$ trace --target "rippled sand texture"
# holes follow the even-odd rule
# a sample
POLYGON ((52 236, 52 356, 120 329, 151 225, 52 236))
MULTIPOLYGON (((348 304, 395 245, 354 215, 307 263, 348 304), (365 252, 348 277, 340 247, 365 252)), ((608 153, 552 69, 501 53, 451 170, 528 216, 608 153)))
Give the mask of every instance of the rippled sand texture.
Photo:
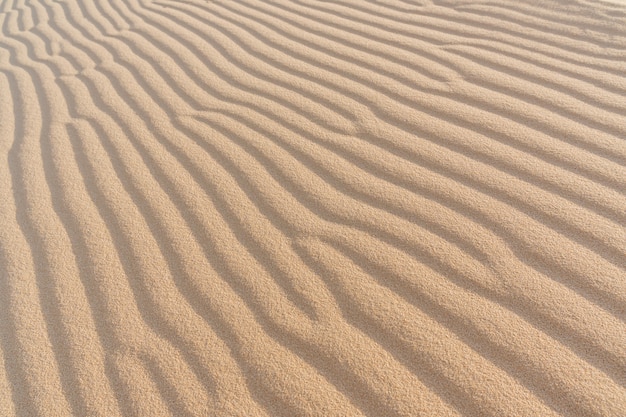
POLYGON ((0 416, 408 416, 625 416, 626 401, 626 4, 601 0, 544 1, 276 0, 1 0, 0 13, 0 416))

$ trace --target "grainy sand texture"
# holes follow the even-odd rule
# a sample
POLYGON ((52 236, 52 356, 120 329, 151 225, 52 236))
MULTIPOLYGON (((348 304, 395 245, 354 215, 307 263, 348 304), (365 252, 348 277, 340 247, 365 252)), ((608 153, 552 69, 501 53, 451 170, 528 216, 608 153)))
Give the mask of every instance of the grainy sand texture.
POLYGON ((0 0, 0 417, 133 416, 508 417, 626 417, 626 2, 599 0, 0 0))

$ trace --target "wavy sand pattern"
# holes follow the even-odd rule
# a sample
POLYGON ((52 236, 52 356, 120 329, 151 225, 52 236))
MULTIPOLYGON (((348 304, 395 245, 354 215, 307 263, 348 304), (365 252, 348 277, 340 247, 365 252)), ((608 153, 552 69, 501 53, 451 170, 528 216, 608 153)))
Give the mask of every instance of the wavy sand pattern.
POLYGON ((0 9, 0 416, 622 416, 626 407, 626 2, 602 0, 476 2, 461 0, 1 0, 0 9))

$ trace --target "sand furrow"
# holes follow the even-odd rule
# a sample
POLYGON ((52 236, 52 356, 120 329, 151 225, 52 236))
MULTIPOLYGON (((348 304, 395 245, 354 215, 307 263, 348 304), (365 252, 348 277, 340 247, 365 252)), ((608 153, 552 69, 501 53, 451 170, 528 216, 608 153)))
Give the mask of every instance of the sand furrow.
MULTIPOLYGON (((89 367, 81 364, 82 360, 78 360, 77 366, 80 371, 87 371, 89 367)), ((63 209, 66 207, 58 207, 63 204, 63 199, 57 199, 57 209, 61 212, 65 212, 63 209)), ((101 402, 106 399, 106 396, 103 396, 105 393, 102 388, 99 388, 100 394, 99 401, 101 402)), ((73 238, 80 239, 81 231, 73 231, 75 232, 70 234, 73 238)), ((73 246, 78 248, 79 250, 86 246, 90 246, 83 243, 84 242, 80 242, 73 246)), ((102 415, 113 415, 112 409, 106 410, 109 407, 104 407, 105 409, 102 415)), ((46 151, 41 153, 44 155, 50 155, 55 153, 51 152, 50 149, 46 149, 46 151)), ((68 204, 72 208, 80 208, 80 202, 75 204, 68 204)), ((83 341, 77 343, 77 347, 78 346, 88 345, 89 343, 83 340, 83 341)), ((53 196, 63 197, 63 193, 55 192, 57 193, 53 193, 53 196)), ((105 372, 96 372, 92 375, 97 378, 99 373, 101 376, 105 372)), ((66 216, 65 224, 72 223, 72 219, 68 220, 66 216)), ((98 302, 102 297, 98 297, 95 299, 95 303, 97 306, 98 302)), ((84 411, 74 411, 78 414, 82 414, 87 413, 84 411)), ((76 320, 76 324, 79 324, 77 315, 73 314, 76 320)), ((63 188, 63 185, 59 186, 55 186, 55 188, 63 188)), ((93 262, 85 262, 89 265, 93 264, 93 262)), ((68 280, 63 280, 59 283, 64 283, 68 280)), ((76 296, 77 294, 76 290, 72 291, 76 296)), ((54 317, 59 315, 57 313, 51 316, 54 317)), ((81 329, 83 332, 87 329, 83 328, 81 329)), ((85 395, 85 397, 89 398, 89 395, 85 395)), ((77 331, 80 326, 75 328, 77 331)), ((111 317, 111 314, 105 315, 111 317)), ((77 299, 73 302, 76 304, 77 299)), ((50 135, 46 135, 43 137, 47 137, 50 135)), ((49 180, 54 182, 54 179, 49 180)), ((66 211, 71 213, 71 210, 66 211)), ((105 404, 100 404, 106 406, 106 401, 105 404)), ((56 134, 52 136, 59 136, 56 134)), ((62 159, 56 159, 59 161, 62 159)), ((91 372, 94 372, 93 368, 91 372)), ((69 392, 73 392, 71 391, 68 389, 69 392)), ((86 407, 84 404, 83 408, 86 407)), ((93 274, 90 275, 93 277, 93 274)), ((54 164, 54 162, 51 163, 54 164)), ((42 194, 45 195, 45 193, 42 194)), ((108 272, 111 273, 111 271, 108 272)), ((93 413, 93 411, 90 412, 93 413)))
MULTIPOLYGON (((563 68, 564 71, 575 69, 579 72, 583 67, 588 69, 596 67, 600 69, 600 78, 608 77, 610 73, 616 75, 613 81, 622 85, 619 71, 614 72, 604 66, 596 66, 592 63, 581 62, 580 57, 570 58, 545 51, 541 43, 537 43, 529 47, 523 42, 516 41, 504 36, 498 31, 489 31, 481 24, 465 20, 460 20, 458 14, 449 15, 446 9, 426 9, 420 12, 419 18, 412 18, 406 13, 381 13, 379 9, 374 9, 373 15, 388 18, 397 23, 407 23, 404 33, 429 39, 434 43, 441 43, 438 39, 443 35, 460 35, 460 39, 473 42, 482 41, 488 46, 507 47, 525 51, 533 60, 540 57, 553 59, 561 62, 561 66, 566 62, 570 68, 563 68), (414 30, 418 27, 422 30, 414 30)), ((351 2, 348 7, 371 14, 372 8, 362 8, 366 4, 362 2, 357 3, 351 2)), ((382 30, 389 30, 391 25, 379 25, 382 30)), ((396 25, 392 28, 397 30, 396 25)))
MULTIPOLYGON (((151 283, 151 285, 169 285, 168 292, 172 294, 170 302, 153 298, 152 304, 162 318, 164 332, 174 337, 201 382, 209 392, 221 388, 221 384, 233 384, 225 375, 233 373, 232 369, 224 368, 212 357, 221 357, 223 362, 228 357, 227 350, 212 331, 206 329, 203 322, 205 318, 201 311, 197 297, 189 287, 185 288, 180 279, 174 278, 173 282, 151 283), (195 328, 195 337, 191 338, 184 330, 190 328, 195 328), (183 322, 175 317, 188 317, 183 322), (190 309, 186 298, 192 300, 190 309)), ((108 170, 99 175, 95 169, 92 181, 110 189, 93 198, 106 206, 107 194, 120 196, 129 193, 127 204, 136 205, 146 220, 151 230, 162 230, 164 238, 172 237, 168 240, 156 238, 169 267, 173 273, 171 277, 177 277, 181 272, 184 262, 172 255, 181 256, 180 245, 175 243, 182 240, 180 236, 172 235, 172 221, 159 210, 154 211, 154 206, 168 208, 169 201, 155 198, 148 199, 146 191, 154 186, 137 177, 129 167, 128 157, 119 156, 133 153, 106 139, 107 135, 104 131, 101 136, 101 147, 96 142, 84 150, 84 159, 98 161, 98 170, 108 170), (105 180, 112 177, 118 177, 122 184, 110 184, 105 180), (164 221, 167 227, 158 223, 164 221), (105 162, 110 158, 111 164, 105 162)), ((82 130, 82 142, 78 136, 74 141, 77 148, 90 136, 94 136, 92 128, 86 126, 82 130)), ((182 258, 192 264, 199 262, 195 252, 187 248, 188 254, 182 258)), ((213 409, 219 409, 217 401, 212 403, 213 409)), ((246 401, 242 393, 239 393, 243 405, 246 401)), ((91 167, 97 166, 94 162, 90 162, 91 167)))
MULTIPOLYGON (((582 167, 581 168, 579 164, 574 163, 573 167, 577 167, 575 169, 578 171, 580 171, 580 169, 584 169, 588 171, 590 169, 589 165, 587 168, 582 167)), ((606 172, 605 173, 601 175, 606 176, 607 174, 613 177, 614 173, 608 174, 610 173, 606 172)), ((569 160, 570 161, 565 163, 568 164, 571 166, 572 162, 572 161, 571 157, 569 160)), ((275 59, 277 59, 273 56, 272 57, 272 62, 275 66, 275 59)), ((594 174, 590 174, 595 176, 595 178, 598 178, 598 173, 592 173, 594 174)), ((540 149, 536 147, 535 147, 535 149, 540 149)), ((579 158, 575 158, 579 160, 581 159, 579 158)), ((214 24, 213 22, 210 24, 214 24)), ((560 163, 563 164, 563 162, 560 163)), ((561 151, 562 154, 562 149, 561 151)), ((276 54, 272 54, 274 55, 276 54)), ((283 66, 282 68, 284 68, 283 66)), ((560 147, 562 148, 562 146, 560 147)), ((592 167, 591 169, 593 169, 592 167)), ((619 167, 618 169, 620 169, 619 167)), ((562 159, 562 156, 561 157, 562 159)))
MULTIPOLYGON (((425 238, 420 238, 426 231, 413 228, 407 225, 399 225, 396 230, 409 227, 408 233, 413 236, 412 238, 397 232, 389 234, 382 230, 375 228, 375 225, 366 225, 360 226, 359 223, 363 224, 363 221, 355 221, 360 216, 356 215, 358 209, 355 208, 352 215, 348 214, 342 214, 342 211, 335 208, 337 206, 331 206, 323 202, 323 196, 327 196, 333 192, 331 191, 316 192, 310 185, 304 187, 296 182, 294 190, 292 194, 304 204, 308 205, 306 200, 298 196, 319 194, 321 196, 314 199, 315 205, 311 209, 319 212, 319 208, 326 207, 324 211, 328 213, 321 213, 323 218, 331 215, 330 219, 334 222, 338 221, 350 225, 354 225, 361 228, 365 226, 366 231, 380 236, 384 236, 386 240, 390 239, 394 240, 399 247, 404 247, 408 246, 417 247, 421 246, 419 242, 425 238)), ((595 309, 591 305, 587 305, 581 298, 577 308, 570 310, 570 314, 579 318, 567 323, 562 321, 561 313, 551 313, 549 308, 545 308, 550 304, 544 304, 538 300, 534 300, 523 295, 523 292, 515 291, 510 287, 495 298, 502 302, 502 296, 509 302, 515 300, 517 296, 525 299, 523 303, 516 302, 517 310, 526 316, 528 312, 541 311, 538 317, 533 314, 529 317, 536 322, 537 319, 546 323, 546 321, 552 323, 544 328, 549 332, 560 338, 561 334, 552 332, 551 327, 556 325, 567 332, 572 332, 580 338, 584 338, 587 344, 595 344, 594 337, 587 337, 585 328, 586 326, 579 327, 577 321, 583 319, 582 312, 590 308, 595 309)), ((478 242, 459 242, 454 237, 454 233, 446 232, 445 228, 442 234, 442 228, 453 226, 454 217, 447 217, 448 221, 446 225, 438 225, 431 222, 417 222, 417 224, 421 224, 431 231, 450 240, 466 251, 471 250, 476 254, 478 242)), ((601 347, 597 354, 605 360, 609 360, 620 364, 620 349, 621 331, 617 329, 622 327, 621 323, 613 318, 597 311, 600 315, 604 315, 604 320, 614 323, 610 326, 616 326, 616 331, 613 336, 612 348, 607 352, 601 347)), ((457 260, 457 266, 445 259, 447 258, 435 254, 449 252, 454 253, 455 248, 449 246, 438 250, 436 247, 433 249, 424 248, 417 252, 421 258, 424 256, 430 257, 435 264, 439 265, 440 269, 445 270, 451 268, 459 268, 458 261, 462 255, 458 254, 452 257, 457 260)), ((495 294, 489 292, 498 287, 497 281, 488 281, 491 285, 486 285, 484 281, 484 276, 491 273, 478 269, 479 273, 471 267, 467 270, 458 270, 460 275, 464 276, 468 283, 473 282, 480 283, 478 292, 484 294, 485 290, 489 291, 487 294, 492 297, 495 294), (478 277, 483 274, 483 278, 478 277)), ((277 149, 271 151, 266 155, 259 155, 263 148, 272 148, 266 144, 261 147, 257 146, 258 151, 251 153, 258 159, 262 157, 261 161, 268 159, 269 163, 264 163, 265 167, 274 165, 280 171, 286 162, 276 164, 272 162, 273 156, 277 156, 282 153, 277 149)), ((290 168, 286 167, 286 173, 272 175, 282 184, 288 184, 295 177, 291 173, 308 171, 305 167, 296 168, 295 166, 290 168)), ((564 299, 572 300, 578 297, 557 285, 547 284, 552 285, 554 293, 561 293, 564 299)), ((544 277, 529 269, 527 273, 530 277, 536 278, 535 284, 537 289, 542 285, 546 285, 544 277), (545 283, 541 284, 542 280, 545 283)), ((327 178, 337 172, 342 172, 341 165, 334 163, 331 168, 321 173, 321 177, 327 178)), ((340 182, 345 181, 345 177, 339 180, 331 181, 331 185, 345 193, 345 185, 340 182)), ((392 225, 397 222, 379 212, 377 214, 373 213, 377 218, 383 218, 388 224, 392 225)), ((424 209, 414 215, 427 219, 433 217, 431 213, 424 209)), ((489 251, 493 254, 497 252, 502 254, 500 256, 510 258, 512 255, 504 255, 507 249, 501 248, 499 251, 492 246, 489 251)), ((394 198, 393 188, 388 186, 387 187, 390 201, 399 201, 394 198)), ((589 352, 588 347, 584 347, 574 344, 574 348, 580 352, 589 352)), ((363 199, 359 194, 363 195, 363 192, 357 192, 356 198, 361 200, 371 205, 371 199, 363 199)), ((348 181, 353 183, 348 186, 348 193, 354 198, 354 192, 350 188, 354 189, 354 181, 348 181)), ((428 205, 428 201, 417 201, 413 204, 416 207, 428 205)), ((233 139, 241 134, 231 132, 226 132, 221 131, 233 139)), ((477 252, 478 259, 484 260, 486 250, 482 248, 483 253, 477 252)), ((407 196, 404 199, 408 207, 412 204, 411 198, 407 196)), ((334 159, 330 155, 323 158, 328 164, 334 159)), ((478 238, 482 233, 474 229, 472 234, 478 238)), ((306 160, 310 158, 302 158, 302 153, 294 153, 295 157, 306 160)), ((495 236, 489 237, 485 236, 482 240, 494 240, 495 236)), ((507 274, 504 269, 499 269, 497 274, 507 274)), ((392 212, 396 212, 396 207, 391 207, 386 209, 392 212)), ((436 238, 431 234, 430 240, 434 245, 436 238)), ((259 197, 255 197, 256 202, 264 199, 262 195, 259 197)), ((354 171, 358 174, 359 169, 354 167, 349 172, 354 171)), ((213 119, 211 125, 215 128, 217 121, 213 119)), ((279 207, 280 203, 276 202, 272 204, 275 207, 279 207)), ((269 180, 261 180, 263 184, 268 184, 269 180)), ((342 206, 349 206, 350 202, 346 201, 342 206)), ((336 200, 346 199, 337 195, 336 200)), ((257 177, 260 175, 249 175, 247 177, 257 177)), ((468 267, 472 261, 468 259, 467 263, 468 267)), ((369 188, 373 187, 373 182, 370 182, 369 188)), ((365 214, 364 218, 371 217, 370 215, 365 214)), ((309 183, 312 181, 301 181, 309 183)), ((402 210, 406 213, 408 209, 402 210)), ((324 162, 319 165, 326 165, 324 162)), ((244 149, 249 147, 244 145, 244 149)), ((443 216, 440 212, 438 216, 443 216)), ((283 197, 280 201, 285 200, 283 197)), ((252 160, 249 164, 253 164, 252 160)), ((434 211, 438 210, 435 207, 434 211)))
MULTIPOLYGON (((407 163, 401 159, 389 156, 381 161, 379 157, 383 156, 379 151, 379 156, 376 160, 370 160, 362 155, 368 152, 354 152, 355 148, 363 151, 367 151, 368 147, 361 143, 360 148, 354 147, 348 149, 353 152, 345 153, 345 144, 341 147, 337 147, 335 143, 331 150, 347 157, 354 162, 356 156, 357 166, 352 168, 358 174, 361 168, 372 170, 374 174, 414 193, 428 198, 422 201, 416 201, 410 210, 405 207, 410 206, 412 197, 408 196, 398 199, 390 198, 389 202, 402 201, 399 205, 396 203, 386 207, 387 210, 392 210, 397 214, 399 209, 401 217, 411 213, 407 219, 414 219, 418 217, 422 219, 420 223, 441 236, 458 244, 461 244, 464 250, 471 250, 474 256, 478 256, 478 259, 484 260, 485 253, 493 252, 494 247, 487 251, 478 249, 488 241, 493 241, 493 237, 478 239, 478 243, 474 243, 466 237, 473 236, 478 237, 476 228, 472 233, 464 233, 465 237, 459 237, 457 226, 453 226, 452 217, 443 222, 441 218, 437 219, 440 214, 434 216, 426 210, 420 210, 417 208, 432 204, 427 200, 433 200, 439 202, 440 206, 434 206, 433 213, 438 213, 447 206, 456 211, 464 212, 472 214, 473 221, 478 221, 478 223, 491 229, 503 237, 508 241, 512 239, 515 241, 522 237, 518 233, 502 235, 502 226, 493 227, 493 223, 490 216, 485 213, 481 213, 483 204, 479 203, 473 207, 467 203, 474 199, 463 193, 459 201, 450 200, 449 198, 442 198, 443 196, 431 193, 429 184, 437 183, 441 186, 451 179, 443 177, 436 178, 434 183, 424 182, 424 177, 428 177, 428 171, 420 170, 415 176, 410 172, 415 170, 417 166, 409 164, 405 169, 397 169, 407 163), (397 175, 384 169, 385 166, 396 166, 397 175)), ((253 125, 248 125, 248 127, 254 129, 260 134, 273 136, 280 140, 280 136, 275 136, 267 131, 261 130, 253 125)), ((232 117, 242 120, 242 113, 234 113, 232 117)), ((289 145, 290 140, 287 140, 287 150, 294 150, 293 145, 289 145)), ((461 217, 461 224, 464 222, 469 225, 467 217, 461 217)), ((368 191, 360 190, 357 195, 369 194, 368 191)), ((454 185, 450 188, 459 191, 458 185, 454 185)), ((510 247, 519 253, 519 247, 516 246, 510 247)), ((231 136, 233 131, 226 131, 225 135, 231 136)), ((372 200, 367 198, 365 201, 371 204, 372 200)), ((328 171, 322 173, 323 176, 328 176, 328 171)), ((337 181, 335 180, 333 185, 337 187, 337 181)), ((333 157, 329 155, 326 159, 330 158, 332 161, 333 157)), ((315 165, 311 166, 307 165, 315 170, 315 165)), ((213 129, 217 126, 213 123, 213 129)), ((302 150, 298 153, 302 156, 302 150)), ((522 239, 519 243, 524 243, 522 239)), ((354 195, 354 191, 350 194, 354 195)), ((568 285, 572 285, 571 281, 568 285)), ((288 132, 286 137, 289 137, 288 132)), ((589 296, 588 292, 585 293, 589 296)))
MULTIPOLYGON (((363 26, 353 24, 346 30, 346 23, 344 18, 341 26, 339 26, 334 22, 326 21, 325 16, 323 15, 316 20, 311 20, 309 17, 308 21, 315 22, 314 25, 318 26, 331 25, 332 29, 340 28, 349 32, 347 33, 352 33, 356 32, 360 37, 367 36, 371 30, 370 28, 364 30, 363 26)), ((428 48, 420 48, 418 52, 420 56, 425 55, 427 56, 435 54, 437 55, 439 60, 443 58, 446 62, 450 61, 449 56, 443 55, 440 53, 437 54, 437 50, 432 48, 426 47, 428 48)), ((293 11, 294 10, 288 9, 290 13, 289 15, 284 13, 274 14, 274 17, 287 22, 291 22, 290 16, 293 11)), ((312 34, 321 34, 325 37, 329 37, 330 31, 326 30, 317 30, 317 32, 313 31, 312 34)), ((309 25, 303 25, 302 20, 297 20, 295 27, 300 31, 304 27, 311 26, 309 25)), ((569 136, 577 136, 581 137, 580 141, 587 137, 584 135, 578 135, 571 131, 566 133, 569 136)), ((337 35, 342 33, 333 29, 333 40, 337 40, 337 35)), ((331 53, 337 50, 337 47, 331 49, 327 49, 323 52, 327 54, 331 53)), ((303 12, 301 12, 303 18, 307 19, 308 14, 306 10, 303 12)), ((454 64, 455 66, 455 74, 459 72, 458 64, 454 64)), ((386 49, 393 50, 391 49, 397 46, 397 45, 389 43, 390 48, 386 49)), ((475 76, 471 77, 471 73, 466 76, 471 81, 475 76)), ((465 65, 461 65, 460 69, 466 72, 465 65)), ((594 136, 598 136, 599 131, 593 132, 594 136)), ((256 6, 252 6, 248 6, 255 8, 256 11, 260 9, 256 6)), ((452 79, 448 78, 450 81, 454 81, 455 77, 452 77, 452 79)), ((616 138, 608 136, 611 138, 610 140, 614 141, 616 138)), ((345 37, 342 37, 342 40, 340 42, 344 41, 345 37)), ((388 84, 383 82, 382 85, 386 85, 388 84)), ((617 146, 612 146, 613 150, 617 146)), ((351 39, 355 39, 354 35, 351 39)), ((442 91, 438 91, 438 93, 442 93, 442 91)), ((380 37, 375 39, 380 40, 380 37)), ((480 97, 475 95, 474 100, 476 97, 480 97)), ((396 36, 392 38, 399 38, 396 36)), ((362 21, 366 23, 366 20, 362 21)), ((413 43, 417 43, 414 40, 413 43)), ((446 64, 450 66, 450 63, 446 64)), ((266 12, 265 10, 262 11, 266 12)))
POLYGON ((312 267, 317 268, 337 294, 336 298, 344 313, 371 337, 381 343, 409 367, 414 368, 431 380, 451 402, 455 403, 467 415, 493 414, 506 415, 517 415, 522 407, 517 401, 525 402, 529 407, 528 412, 549 415, 558 415, 546 406, 531 392, 468 346, 456 334, 460 326, 451 325, 452 320, 444 320, 430 308, 417 308, 406 301, 406 294, 399 295, 396 289, 390 290, 369 277, 347 258, 336 258, 338 252, 312 239, 302 239, 295 243, 310 260, 312 267), (497 387, 484 376, 492 373, 500 374, 497 387), (445 340, 446 350, 441 349, 442 345, 429 338, 423 338, 427 334, 437 334, 436 341, 445 340), (459 367, 449 358, 460 355, 464 357, 465 363, 459 367), (479 385, 471 382, 480 380, 479 385))
POLYGON ((547 22, 540 18, 533 17, 532 13, 514 11, 514 10, 486 4, 488 5, 463 6, 456 9, 474 15, 480 16, 483 21, 491 20, 496 21, 500 24, 511 23, 517 27, 520 26, 526 30, 531 29, 539 32, 542 36, 547 33, 560 38, 558 43, 561 45, 570 45, 571 40, 575 43, 577 48, 583 45, 589 48, 589 49, 599 47, 603 54, 607 54, 618 56, 624 52, 619 49, 625 38, 623 33, 620 34, 613 32, 611 37, 606 34, 598 33, 592 30, 592 27, 586 26, 590 34, 583 34, 581 30, 575 26, 573 21, 568 19, 566 15, 564 20, 547 22))
POLYGON ((625 8, 609 1, 477 3, 473 1, 347 0, 182 1, 174 0, 11 0, 0 3, 0 414, 10 416, 252 416, 537 416, 620 416, 626 406, 626 150, 625 8))
MULTIPOLYGON (((397 263, 399 253, 392 250, 384 250, 371 239, 368 246, 362 244, 357 247, 349 240, 334 244, 365 269, 375 271, 387 285, 395 286, 401 294, 413 299, 413 305, 441 306, 437 308, 446 320, 448 326, 453 327, 450 318, 457 319, 457 334, 470 346, 480 346, 479 351, 498 366, 514 375, 538 396, 560 413, 567 415, 619 414, 618 405, 610 404, 611 410, 592 410, 597 401, 591 392, 578 391, 582 386, 565 383, 568 378, 562 371, 577 373, 577 384, 594 384, 601 381, 593 377, 585 382, 578 378, 598 371, 589 369, 583 359, 573 354, 557 342, 548 339, 532 325, 521 325, 514 316, 502 309, 501 305, 475 298, 463 288, 456 285, 450 279, 424 267, 403 256, 402 269, 397 263), (517 350, 522 340, 534 348, 517 350), (548 355, 554 362, 550 362, 551 370, 543 361, 543 355, 548 355), (494 332, 492 326, 505 326, 494 332), (494 322, 491 317, 499 317, 494 322), (515 333, 509 333, 515 327, 515 333)), ((621 398, 622 385, 608 378, 603 381, 607 388, 613 391, 612 398, 621 398)))
MULTIPOLYGON (((205 215, 202 216, 205 220, 204 221, 205 223, 201 225, 201 227, 196 229, 201 230, 205 230, 208 226, 211 231, 211 227, 209 227, 210 226, 206 224, 207 219, 208 220, 205 215)), ((215 234, 219 235, 223 235, 223 233, 218 232, 215 234)), ((267 370, 265 370, 259 369, 259 371, 267 372, 267 370)), ((214 243, 209 246, 215 246, 215 243, 214 243)), ((256 285, 255 283, 254 287, 258 287, 257 283, 256 285)), ((253 298, 259 298, 259 296, 258 295, 253 298)), ((182 189, 179 187, 175 188, 178 189, 182 189)), ((270 299, 274 298, 275 297, 270 297, 270 299)), ((290 382, 288 382, 292 384, 293 382, 294 381, 290 382)), ((263 304, 265 304, 264 300, 263 302, 262 300, 263 304)), ((164 175, 164 173, 160 174, 163 175, 164 175)), ((198 216, 198 214, 195 215, 198 216)), ((242 279, 240 278, 239 278, 240 280, 242 279)))
MULTIPOLYGON (((480 23, 465 19, 457 13, 451 13, 446 9, 436 9, 439 13, 427 10, 420 14, 419 18, 411 18, 407 13, 387 15, 375 10, 361 8, 362 3, 350 3, 349 8, 344 5, 339 4, 330 9, 317 7, 313 8, 316 13, 323 13, 332 17, 332 21, 341 21, 345 24, 351 25, 353 20, 361 22, 372 22, 370 30, 375 30, 381 36, 389 38, 389 32, 401 40, 405 36, 414 37, 434 45, 442 45, 450 42, 483 41, 492 45, 505 46, 513 46, 531 53, 535 56, 548 56, 561 61, 565 60, 576 68, 585 65, 574 58, 565 57, 561 54, 551 54, 543 51, 545 44, 537 42, 524 42, 513 35, 505 36, 499 31, 490 30, 480 23), (350 9, 356 9, 356 15, 352 16, 349 12, 350 9), (382 23, 376 22, 382 19, 382 23)), ((604 65, 601 69, 606 77, 607 69, 604 65)), ((618 76, 620 70, 616 68, 613 73, 618 76)), ((302 5, 311 8, 310 2, 302 5)), ((585 67, 594 68, 593 64, 585 67)), ((356 30, 359 26, 353 26, 356 30)))
MULTIPOLYGON (((541 8, 531 5, 519 4, 512 2, 506 2, 506 9, 498 5, 486 3, 491 7, 494 7, 505 13, 509 11, 523 14, 529 17, 534 16, 542 19, 536 23, 550 24, 554 23, 566 25, 569 30, 576 29, 579 24, 601 33, 621 33, 623 37, 626 32, 622 30, 623 28, 613 26, 609 23, 618 22, 620 19, 617 15, 608 23, 586 16, 588 13, 594 13, 594 9, 586 9, 582 7, 576 8, 572 8, 568 14, 558 13, 562 10, 565 10, 560 4, 553 4, 553 10, 541 8)), ((597 10, 596 13, 602 13, 602 10, 597 10)))
MULTIPOLYGON (((45 147, 50 136, 50 126, 47 122, 40 125, 42 130, 38 133, 33 131, 37 125, 27 124, 21 117, 32 118, 32 114, 26 113, 23 107, 16 118, 16 124, 24 125, 15 131, 18 138, 9 154, 9 165, 12 169, 14 184, 21 184, 13 189, 27 187, 32 178, 40 178, 39 189, 35 189, 33 194, 15 195, 16 217, 23 234, 31 248, 34 261, 34 274, 37 278, 40 300, 50 341, 57 361, 61 367, 60 377, 64 392, 76 414, 89 407, 88 403, 97 401, 114 411, 114 405, 110 406, 106 385, 85 374, 89 363, 100 369, 102 364, 101 352, 97 349, 84 350, 84 345, 94 337, 92 317, 90 317, 88 304, 83 303, 83 291, 81 283, 68 279, 60 279, 60 275, 71 274, 75 271, 74 259, 63 256, 63 246, 51 243, 56 239, 67 244, 72 254, 72 247, 66 239, 67 232, 56 218, 58 195, 51 178, 51 161, 45 156, 50 154, 45 147), (24 148, 36 150, 40 144, 41 151, 25 152, 24 148), (69 317, 74 317, 74 325, 69 324, 69 317), (78 393, 70 387, 79 387, 78 393), (98 390, 102 396, 96 399, 98 390)), ((38 86, 41 93, 34 102, 44 103, 50 101, 51 90, 41 87, 48 78, 43 68, 27 64, 23 67, 31 74, 35 92, 38 86)), ((40 120, 50 121, 54 115, 50 113, 49 105, 41 106, 40 120)), ((62 407, 64 401, 56 400, 62 407)))
MULTIPOLYGON (((48 401, 54 401, 54 411, 68 413, 68 405, 62 395, 56 367, 48 336, 40 302, 32 257, 31 249, 16 220, 16 205, 11 190, 16 180, 14 176, 15 168, 4 162, 2 169, 2 218, 1 270, 2 344, 5 372, 11 385, 10 391, 3 391, 3 400, 7 401, 4 407, 14 409, 16 413, 39 416, 43 416, 48 401), (45 363, 51 364, 47 370, 39 366, 45 363), (42 401, 32 401, 38 397, 42 401)), ((3 117, 14 116, 13 107, 24 103, 23 91, 29 87, 29 77, 22 73, 14 74, 3 65, 3 117)), ((16 152, 14 146, 20 146, 15 140, 21 141, 24 118, 2 124, 3 142, 3 151, 6 156, 16 152)), ((21 107, 20 112, 34 111, 31 105, 30 109, 21 107)), ((33 134, 31 127, 25 131, 33 134)))
MULTIPOLYGON (((22 403, 19 393, 16 389, 15 362, 14 358, 16 354, 13 343, 12 329, 10 316, 5 308, 0 313, 0 413, 7 415, 15 415, 16 404, 22 403)), ((20 100, 13 97, 10 81, 10 74, 5 73, 5 67, 1 66, 2 75, 0 79, 0 117, 4 122, 0 125, 0 135, 3 139, 0 143, 1 152, 6 153, 12 144, 11 138, 15 139, 13 132, 15 131, 13 107, 14 100, 20 100)), ((0 264, 3 268, 0 273, 1 280, 0 285, 0 305, 9 306, 8 268, 7 267, 9 260, 3 246, 0 250, 0 264)), ((15 224, 11 225, 8 220, 14 212, 14 206, 10 204, 0 206, 0 213, 1 229, 4 233, 0 241, 4 243, 9 239, 8 234, 16 232, 15 224)), ((0 190, 9 190, 11 182, 10 172, 4 164, 0 168, 0 190)), ((12 197, 6 191, 0 196, 5 201, 10 202, 12 197)))

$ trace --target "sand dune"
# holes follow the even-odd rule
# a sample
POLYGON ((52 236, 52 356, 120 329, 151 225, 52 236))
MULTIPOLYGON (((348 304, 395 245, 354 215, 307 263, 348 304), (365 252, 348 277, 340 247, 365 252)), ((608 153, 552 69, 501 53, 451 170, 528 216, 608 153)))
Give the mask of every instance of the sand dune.
POLYGON ((0 416, 626 416, 626 3, 606 0, 513 1, 417 0, 2 0, 0 12, 0 416))

